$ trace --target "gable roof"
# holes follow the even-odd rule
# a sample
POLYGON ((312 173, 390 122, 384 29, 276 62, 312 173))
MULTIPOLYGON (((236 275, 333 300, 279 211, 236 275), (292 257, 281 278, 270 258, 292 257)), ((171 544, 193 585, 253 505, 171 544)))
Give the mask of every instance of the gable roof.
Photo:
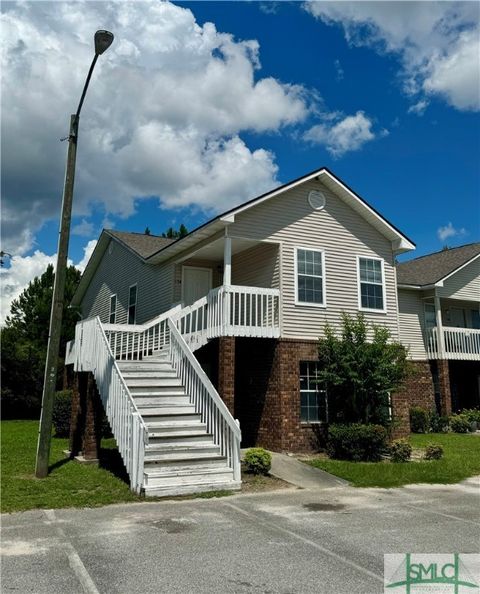
POLYGON ((420 287, 434 284, 444 279, 480 255, 480 242, 478 242, 440 251, 405 262, 397 265, 397 285, 411 285, 420 287))
POLYGON ((147 260, 147 258, 161 249, 174 242, 176 240, 154 235, 105 229, 104 232, 116 239, 134 252, 142 258, 147 260))
POLYGON ((187 235, 162 248, 147 258, 149 263, 156 264, 170 258, 192 246, 199 241, 207 238, 222 229, 230 223, 234 222, 236 215, 261 203, 271 199, 301 184, 313 179, 319 180, 343 200, 354 210, 371 224, 394 244, 394 252, 399 253, 415 249, 415 244, 404 234, 341 180, 324 166, 268 192, 254 198, 219 215, 197 228, 187 235))

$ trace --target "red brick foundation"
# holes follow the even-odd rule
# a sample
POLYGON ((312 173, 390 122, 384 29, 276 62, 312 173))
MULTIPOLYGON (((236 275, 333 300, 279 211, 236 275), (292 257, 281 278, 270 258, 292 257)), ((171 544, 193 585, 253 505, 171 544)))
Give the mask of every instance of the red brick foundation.
POLYGON ((323 425, 300 423, 300 361, 313 361, 318 358, 317 343, 313 341, 252 339, 237 339, 236 376, 236 410, 242 427, 243 445, 247 447, 257 445, 278 451, 316 451, 323 443, 323 425))
POLYGON ((70 435, 70 458, 83 454, 84 458, 90 460, 98 458, 100 449, 101 439, 101 427, 103 412, 101 401, 97 390, 95 381, 91 373, 82 372, 72 374, 69 379, 70 386, 68 386, 72 391, 70 435))
POLYGON ((447 416, 452 414, 452 402, 450 382, 449 364, 448 360, 439 360, 436 362, 438 377, 438 384, 440 396, 440 402, 441 414, 447 416))
POLYGON ((410 433, 409 409, 413 406, 418 406, 430 411, 435 410, 435 390, 431 366, 428 361, 410 361, 411 368, 411 372, 405 381, 402 389, 392 395, 392 411, 394 422, 393 438, 404 437, 410 433))
POLYGON ((220 337, 218 343, 218 376, 217 389, 219 393, 232 415, 235 415, 235 400, 234 396, 235 386, 235 337, 220 337))

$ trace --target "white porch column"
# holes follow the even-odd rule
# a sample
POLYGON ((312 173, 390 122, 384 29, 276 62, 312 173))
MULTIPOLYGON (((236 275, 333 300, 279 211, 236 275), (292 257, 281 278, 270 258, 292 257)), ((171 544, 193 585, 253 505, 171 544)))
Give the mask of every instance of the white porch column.
POLYGON ((441 308, 440 297, 435 294, 434 299, 435 310, 436 320, 437 336, 438 352, 438 358, 443 359, 445 358, 445 350, 443 329, 441 308))
POLYGON ((223 285, 231 285, 231 257, 232 253, 231 238, 225 235, 224 242, 224 264, 223 285))

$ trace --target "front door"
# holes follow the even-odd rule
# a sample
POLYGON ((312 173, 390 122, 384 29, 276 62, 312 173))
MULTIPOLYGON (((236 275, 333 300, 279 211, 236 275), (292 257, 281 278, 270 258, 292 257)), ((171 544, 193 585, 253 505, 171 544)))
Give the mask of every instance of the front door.
POLYGON ((185 306, 190 305, 202 297, 206 296, 212 287, 212 270, 208 268, 195 267, 189 266, 183 266, 182 273, 182 301, 185 306))
POLYGON ((466 327, 465 318, 465 314, 464 310, 459 308, 451 307, 450 312, 450 316, 451 326, 455 327, 462 328, 466 327))

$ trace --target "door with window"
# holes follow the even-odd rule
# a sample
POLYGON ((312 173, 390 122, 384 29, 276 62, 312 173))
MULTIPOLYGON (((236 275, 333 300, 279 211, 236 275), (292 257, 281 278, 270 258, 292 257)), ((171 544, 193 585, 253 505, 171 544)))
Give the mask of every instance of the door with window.
POLYGON ((212 287, 212 269, 199 267, 183 266, 182 273, 182 301, 185 306, 190 305, 199 299, 207 295, 212 287))

